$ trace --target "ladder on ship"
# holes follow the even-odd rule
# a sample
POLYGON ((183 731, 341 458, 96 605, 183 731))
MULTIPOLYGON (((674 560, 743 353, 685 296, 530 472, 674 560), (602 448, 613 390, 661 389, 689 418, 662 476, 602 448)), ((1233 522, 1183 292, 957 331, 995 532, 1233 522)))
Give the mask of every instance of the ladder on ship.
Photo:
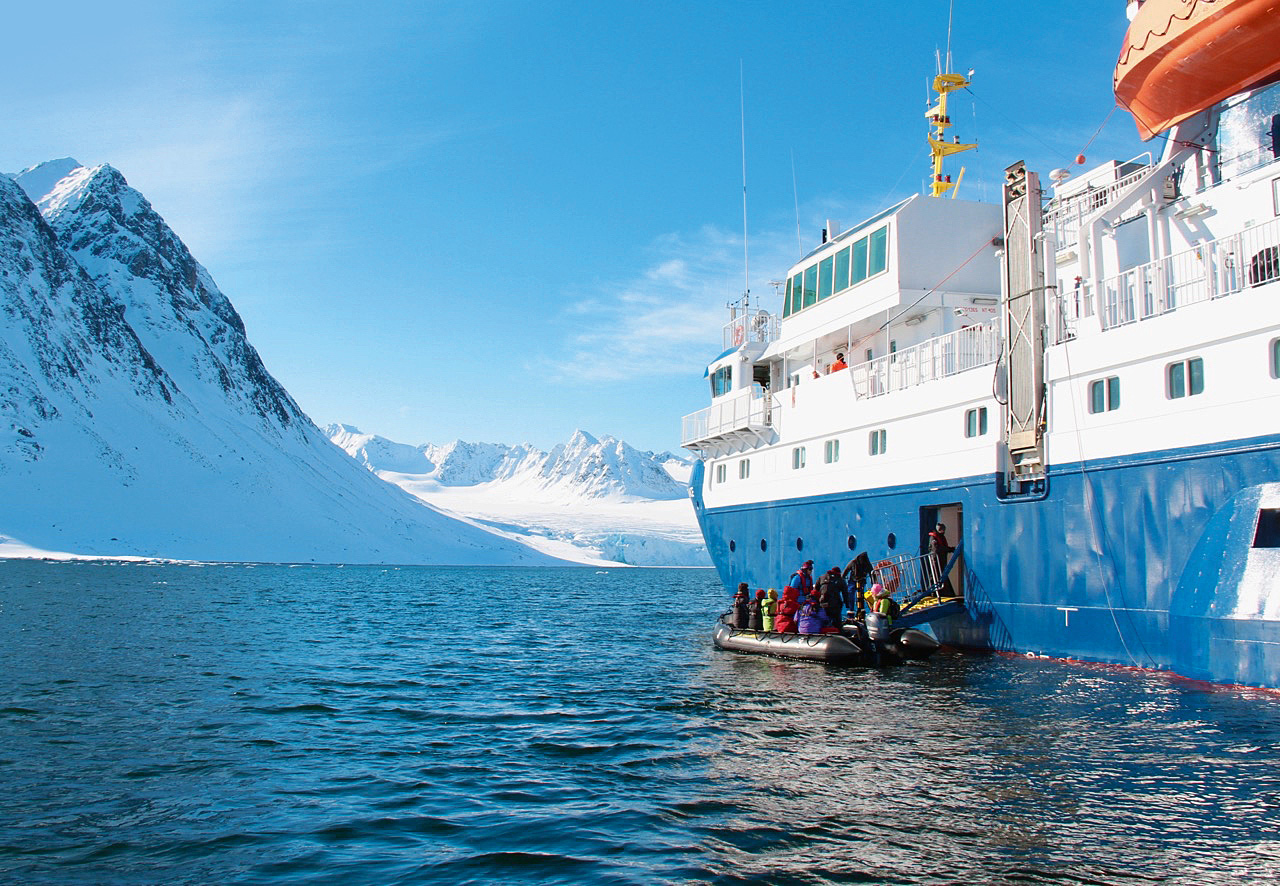
POLYGON ((1002 491, 1007 497, 1041 493, 1046 472, 1044 445, 1045 417, 1044 348, 1044 278, 1041 231, 1041 192, 1037 175, 1020 161, 1007 168, 1003 190, 1004 226, 1003 297, 1001 315, 1003 346, 999 378, 1005 393, 999 463, 1003 465, 1002 491))

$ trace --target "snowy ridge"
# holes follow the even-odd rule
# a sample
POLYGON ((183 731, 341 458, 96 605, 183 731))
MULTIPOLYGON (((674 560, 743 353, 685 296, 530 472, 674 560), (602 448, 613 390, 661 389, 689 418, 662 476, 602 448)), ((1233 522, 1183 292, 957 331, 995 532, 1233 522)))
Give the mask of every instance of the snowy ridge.
POLYGON ((710 562, 688 498, 687 481, 689 462, 669 453, 643 453, 609 436, 599 440, 580 430, 567 442, 545 453, 527 444, 510 445, 456 441, 448 444, 411 446, 362 432, 349 425, 331 424, 324 429, 329 438, 372 472, 429 503, 466 515, 480 523, 556 545, 561 555, 577 550, 580 556, 644 566, 708 566, 710 562))
POLYGON ((213 560, 494 564, 555 562, 514 536, 432 508, 361 468, 327 440, 261 363, 233 306, 148 202, 109 166, 86 168, 66 158, 0 179, 0 485, 0 493, 11 505, 0 518, 0 554, 45 551, 85 556, 131 556, 213 560))
POLYGON ((566 442, 545 453, 527 444, 512 445, 455 441, 447 444, 414 446, 395 442, 373 434, 365 434, 350 425, 332 424, 325 428, 325 435, 372 471, 418 475, 419 479, 450 487, 471 486, 500 481, 512 487, 523 487, 525 497, 562 500, 566 497, 591 499, 682 500, 688 497, 687 483, 672 474, 689 470, 688 462, 664 452, 660 459, 609 436, 599 440, 580 429, 566 442))

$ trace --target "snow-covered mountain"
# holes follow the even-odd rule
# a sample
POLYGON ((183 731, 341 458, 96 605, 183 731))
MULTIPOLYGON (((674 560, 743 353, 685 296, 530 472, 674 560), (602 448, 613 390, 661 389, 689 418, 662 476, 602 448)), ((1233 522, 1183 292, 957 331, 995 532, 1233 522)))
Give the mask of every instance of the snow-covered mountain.
POLYGON ((583 556, 645 566, 706 566, 710 564, 688 497, 689 461, 667 453, 640 452, 613 437, 596 438, 577 430, 568 442, 543 452, 527 444, 515 445, 461 442, 412 446, 367 433, 348 425, 332 424, 324 429, 329 438, 373 472, 425 501, 489 525, 525 535, 532 542, 566 557, 583 556))
POLYGON ((554 562, 513 537, 439 511, 374 476, 329 442, 266 369, 245 335, 243 321, 206 271, 145 199, 111 166, 86 167, 64 158, 0 179, 0 494, 8 505, 0 517, 0 553, 47 551, 92 556, 137 556, 229 560, 483 564, 554 562))
POLYGON ((575 432, 567 443, 554 446, 550 452, 543 452, 527 444, 511 445, 457 441, 446 444, 410 446, 372 434, 366 434, 349 425, 331 424, 324 429, 328 437, 369 469, 380 472, 413 474, 444 486, 472 486, 495 481, 526 488, 526 496, 555 497, 569 496, 585 499, 618 498, 665 500, 688 498, 687 477, 688 463, 666 452, 657 457, 652 453, 638 451, 624 442, 607 436, 602 441, 581 430, 575 432), (684 468, 685 482, 674 476, 684 468))

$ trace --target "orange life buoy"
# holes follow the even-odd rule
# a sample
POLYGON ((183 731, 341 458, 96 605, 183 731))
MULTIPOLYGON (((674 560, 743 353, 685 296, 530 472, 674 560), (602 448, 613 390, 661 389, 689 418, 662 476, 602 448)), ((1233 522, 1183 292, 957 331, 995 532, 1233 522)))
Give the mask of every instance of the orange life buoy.
POLYGON ((878 561, 874 566, 875 570, 880 576, 882 585, 890 593, 896 592, 900 585, 901 581, 901 573, 898 565, 894 562, 886 559, 878 561))
POLYGON ((734 328, 733 337, 734 345, 739 346, 743 343, 744 333, 743 327, 739 324, 735 324, 734 328))

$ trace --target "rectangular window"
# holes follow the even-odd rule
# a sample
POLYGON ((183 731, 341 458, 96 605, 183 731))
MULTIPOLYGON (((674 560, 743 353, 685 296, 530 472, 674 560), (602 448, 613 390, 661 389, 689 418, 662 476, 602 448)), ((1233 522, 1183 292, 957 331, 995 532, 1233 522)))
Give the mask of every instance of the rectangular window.
POLYGON ((1118 377, 1112 377, 1092 381, 1089 386, 1089 401, 1088 408, 1091 415, 1118 409, 1120 404, 1120 385, 1118 377))
POLYGON ((715 474, 715 482, 718 484, 726 482, 727 471, 726 466, 722 463, 716 465, 715 474))
POLYGON ((792 279, 787 279, 786 284, 784 297, 783 316, 784 318, 790 315, 791 311, 792 285, 792 279))
POLYGON ((818 301, 828 298, 832 293, 833 271, 834 256, 828 256, 819 263, 818 301))
POLYGON ((896 340, 891 340, 889 344, 889 351, 891 362, 896 362, 896 357, 897 347, 896 340))
POLYGON ((749 478, 750 470, 750 459, 743 459, 738 462, 739 472, 739 479, 745 479, 749 478))
POLYGON ((867 278, 867 238, 863 237, 852 245, 851 264, 851 285, 856 284, 867 278))
POLYGON ((816 264, 804 270, 803 295, 803 307, 808 307, 816 302, 818 268, 816 264))
POLYGON ((835 269, 833 287, 835 292, 841 291, 849 287, 849 276, 851 247, 846 247, 835 255, 835 269))
POLYGON ((712 374, 711 378, 712 398, 721 396, 727 393, 731 390, 731 367, 727 366, 722 366, 712 374))
POLYGON ((792 277, 791 282, 792 299, 791 302, 791 314, 800 310, 802 306, 802 274, 798 273, 792 277))
POLYGON ((806 459, 806 452, 804 446, 793 448, 792 455, 792 465, 793 469, 801 469, 805 467, 806 459))
POLYGON ((870 235, 869 261, 868 276, 873 276, 887 269, 887 251, 888 247, 887 236, 888 228, 884 227, 877 230, 870 235))
POLYGON ((1270 353, 1271 375, 1273 379, 1280 379, 1280 338, 1272 340, 1270 347, 1270 353))
POLYGON ((1193 358, 1168 365, 1166 374, 1167 382, 1167 398, 1172 399, 1177 399, 1202 393, 1204 388, 1203 362, 1201 358, 1193 358))
POLYGON ((873 349, 865 349, 865 361, 870 363, 873 359, 873 349))
POLYGON ((887 445, 887 433, 885 429, 879 429, 869 432, 869 454, 875 456, 886 453, 887 445))
POLYGON ((839 461, 839 439, 825 441, 824 448, 824 461, 828 464, 834 463, 839 461))
POLYGON ((969 438, 983 436, 987 433, 988 425, 987 407, 979 407, 979 408, 967 410, 965 414, 965 436, 969 438))

